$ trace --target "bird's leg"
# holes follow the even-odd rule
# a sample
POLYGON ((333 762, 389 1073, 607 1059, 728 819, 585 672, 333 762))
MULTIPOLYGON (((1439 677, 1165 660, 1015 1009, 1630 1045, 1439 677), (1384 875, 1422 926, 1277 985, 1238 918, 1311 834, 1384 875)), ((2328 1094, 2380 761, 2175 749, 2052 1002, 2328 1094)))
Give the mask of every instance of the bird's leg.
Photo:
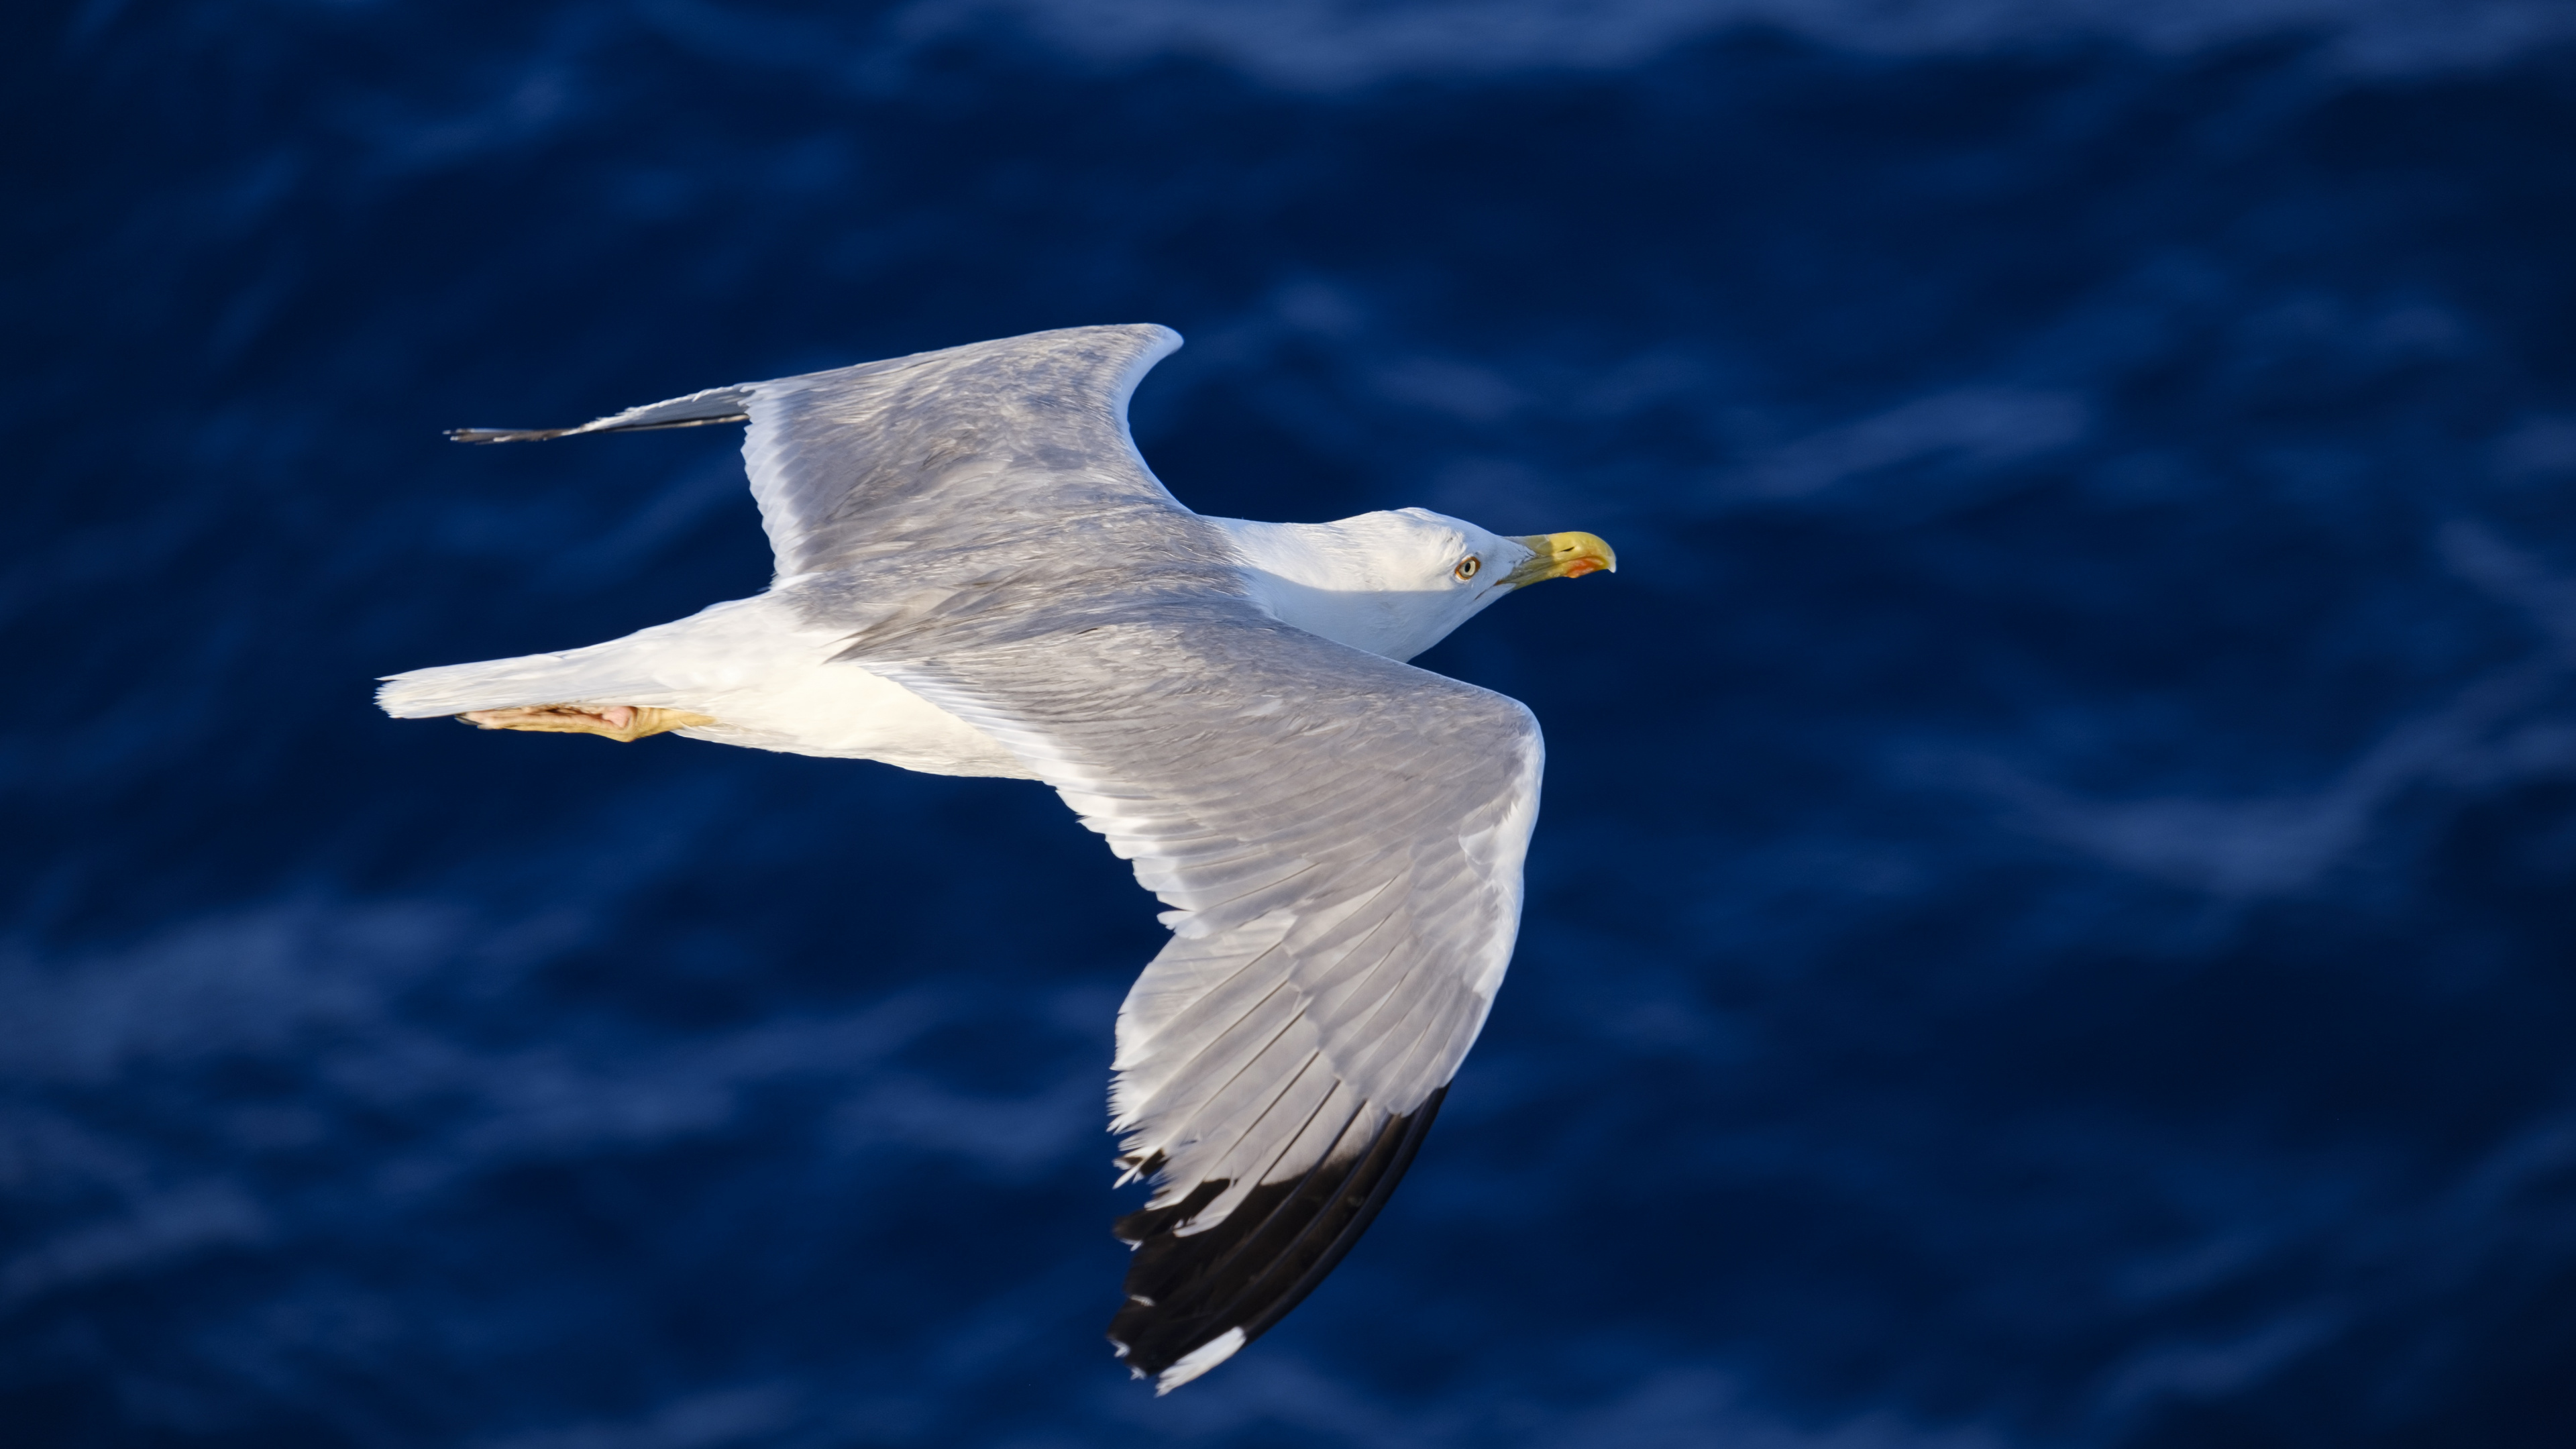
POLYGON ((616 705, 559 704, 467 712, 456 717, 483 729, 495 729, 596 734, 623 742, 686 727, 712 725, 718 721, 706 716, 682 710, 616 705))

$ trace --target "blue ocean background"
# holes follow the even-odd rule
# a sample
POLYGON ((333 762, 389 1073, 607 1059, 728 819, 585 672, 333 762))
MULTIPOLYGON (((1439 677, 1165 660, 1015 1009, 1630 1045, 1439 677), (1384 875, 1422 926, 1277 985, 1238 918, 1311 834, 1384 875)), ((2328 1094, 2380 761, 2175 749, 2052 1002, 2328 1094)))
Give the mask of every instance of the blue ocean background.
POLYGON ((1354 6, 1315 0, 922 0, 893 4, 89 0, 24 10, 6 68, 5 718, 0 718, 0 1439, 11 1445, 583 1449, 892 1446, 1737 1446, 1741 1449, 2516 1449, 2576 1442, 2576 7, 2544 1, 1530 0, 1354 6), (1162 933, 1126 870, 1042 788, 657 740, 630 745, 385 720, 369 700, 381 673, 590 643, 761 588, 769 568, 729 428, 466 450, 443 427, 557 425, 696 389, 1058 326, 1139 320, 1188 336, 1134 400, 1139 445, 1180 498, 1207 513, 1303 521, 1418 503, 1510 532, 1588 528, 1618 545, 1623 571, 1510 600, 1421 661, 1531 704, 1552 751, 1520 953, 1482 1041, 1391 1209, 1314 1299, 1225 1369, 1161 1401, 1126 1380, 1101 1337, 1124 1265, 1102 1108, 1113 1010, 1162 933))

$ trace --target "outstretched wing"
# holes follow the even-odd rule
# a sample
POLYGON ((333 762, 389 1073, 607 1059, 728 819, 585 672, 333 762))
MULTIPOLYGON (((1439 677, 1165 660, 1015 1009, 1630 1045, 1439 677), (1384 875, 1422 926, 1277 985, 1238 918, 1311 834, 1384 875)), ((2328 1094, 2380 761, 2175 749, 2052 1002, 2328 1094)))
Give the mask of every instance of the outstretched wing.
POLYGON ((457 429, 449 436, 467 442, 537 441, 586 434, 749 421, 744 447, 747 471, 782 578, 829 570, 957 536, 991 542, 993 526, 1018 516, 1036 523, 1138 508, 1180 510, 1139 457, 1128 431, 1125 406, 1139 378, 1182 343, 1168 327, 1140 324, 1048 331, 786 378, 712 389, 561 429, 457 429))
POLYGON ((1111 1337, 1132 1366, 1167 1390, 1211 1367, 1284 1316, 1343 1257, 1393 1189, 1485 1017, 1517 934, 1523 856, 1536 811, 1542 754, 1536 722, 1511 699, 1308 635, 1245 610, 1214 604, 913 659, 866 662, 1000 740, 1045 778, 1166 904, 1174 938, 1133 986, 1119 1017, 1112 1110, 1129 1172, 1153 1177, 1150 1204, 1118 1225, 1136 1252, 1111 1337))

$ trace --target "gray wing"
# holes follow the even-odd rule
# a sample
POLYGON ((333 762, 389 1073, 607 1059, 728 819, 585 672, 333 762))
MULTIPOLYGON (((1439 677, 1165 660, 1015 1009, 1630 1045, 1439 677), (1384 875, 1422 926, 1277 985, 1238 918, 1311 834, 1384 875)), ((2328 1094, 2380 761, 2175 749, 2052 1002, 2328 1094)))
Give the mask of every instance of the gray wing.
POLYGON ((1063 520, 1143 508, 1182 511, 1147 468, 1129 437, 1125 406, 1139 378, 1182 343, 1169 328, 1143 323, 1042 332, 786 378, 712 389, 561 429, 457 429, 449 436, 467 442, 537 441, 578 435, 749 421, 743 455, 781 577, 819 572, 942 543, 993 542, 994 531, 1017 521, 1039 530, 1063 520))
POLYGON ((1484 1020, 1517 934, 1523 855, 1536 812, 1543 751, 1534 719, 1508 698, 1325 641, 1218 600, 1061 633, 870 665, 995 736, 1045 778, 1166 904, 1174 938, 1138 979, 1119 1015, 1112 1109, 1129 1174, 1152 1174, 1154 1197, 1119 1230, 1137 1249, 1112 1337, 1132 1366, 1170 1388, 1205 1370, 1277 1321, 1338 1262, 1386 1199, 1484 1020))

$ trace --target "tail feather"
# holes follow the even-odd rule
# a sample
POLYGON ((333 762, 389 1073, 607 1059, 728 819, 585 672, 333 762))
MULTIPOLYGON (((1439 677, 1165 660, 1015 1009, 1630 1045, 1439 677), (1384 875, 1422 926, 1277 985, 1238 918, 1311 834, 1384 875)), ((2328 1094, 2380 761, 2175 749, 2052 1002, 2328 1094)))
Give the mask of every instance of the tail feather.
POLYGON ((692 616, 602 643, 556 653, 418 669, 384 677, 377 696, 380 707, 395 718, 428 718, 476 711, 562 704, 704 709, 709 687, 782 647, 776 611, 765 596, 714 604, 692 616))
POLYGON ((668 692, 667 685, 610 652, 611 646, 593 646, 587 649, 490 661, 424 668, 384 677, 376 701, 387 714, 397 718, 431 718, 481 710, 516 708, 551 704, 646 705, 662 703, 658 696, 668 692))

